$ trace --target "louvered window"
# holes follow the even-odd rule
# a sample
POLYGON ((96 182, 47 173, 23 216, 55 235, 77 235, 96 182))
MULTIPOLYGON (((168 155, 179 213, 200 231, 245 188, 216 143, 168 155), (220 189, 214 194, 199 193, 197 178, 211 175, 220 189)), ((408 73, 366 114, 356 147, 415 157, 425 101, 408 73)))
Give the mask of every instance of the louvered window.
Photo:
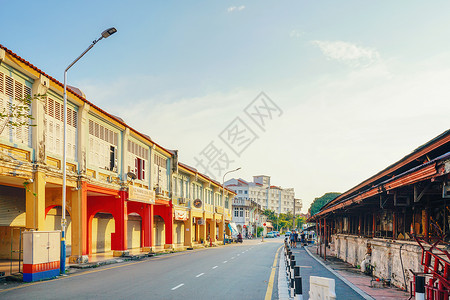
POLYGON ((154 158, 153 179, 154 186, 157 186, 161 188, 166 190, 168 189, 167 180, 167 159, 160 155, 155 153, 153 157, 154 158))
MULTIPOLYGON (((63 122, 64 116, 64 107, 62 103, 47 96, 45 108, 46 128, 45 136, 46 144, 46 150, 51 154, 55 154, 59 156, 63 156, 64 130, 63 122)), ((77 113, 75 109, 67 106, 67 158, 74 160, 76 160, 77 154, 77 113)))
MULTIPOLYGON (((21 101, 25 96, 31 94, 31 88, 16 80, 12 77, 0 72, 0 111, 5 114, 10 113, 12 105, 24 105, 21 101)), ((1 137, 8 139, 14 143, 20 143, 29 146, 31 141, 29 127, 28 125, 18 126, 12 126, 6 125, 1 133, 1 137)), ((10 121, 24 123, 29 121, 27 117, 24 116, 10 121)))
POLYGON ((128 154, 128 172, 133 172, 139 180, 145 180, 146 178, 147 171, 149 167, 148 159, 149 151, 148 149, 141 146, 129 140, 127 144, 128 154))
POLYGON ((92 120, 89 120, 89 164, 93 166, 112 171, 117 172, 118 160, 118 133, 111 130, 92 120))

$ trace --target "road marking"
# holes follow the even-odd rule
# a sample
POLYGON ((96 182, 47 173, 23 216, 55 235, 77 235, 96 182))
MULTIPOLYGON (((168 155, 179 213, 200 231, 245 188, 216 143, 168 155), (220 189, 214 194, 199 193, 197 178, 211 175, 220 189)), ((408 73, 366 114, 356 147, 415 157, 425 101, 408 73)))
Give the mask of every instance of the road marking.
POLYGON ((219 266, 215 266, 211 269, 214 269, 218 267, 219 266))
POLYGON ((271 300, 272 298, 273 285, 274 281, 275 273, 276 268, 275 267, 277 263, 278 255, 279 252, 282 247, 282 245, 277 251, 275 255, 274 261, 273 263, 269 281, 265 297, 265 300, 271 300))
POLYGON ((237 256, 240 256, 240 254, 237 254, 237 256))
POLYGON ((305 268, 312 268, 312 266, 300 266, 298 267, 305 268))
POLYGON ((244 251, 241 253, 244 254, 246 252, 244 251))
POLYGON ((223 263, 227 263, 229 261, 223 261, 223 263))
POLYGON ((234 257, 230 258, 232 259, 236 258, 234 257))
POLYGON ((184 285, 184 283, 183 283, 181 284, 180 284, 172 288, 171 290, 175 290, 184 285))
POLYGON ((206 273, 201 273, 195 276, 197 277, 197 278, 205 274, 206 273))

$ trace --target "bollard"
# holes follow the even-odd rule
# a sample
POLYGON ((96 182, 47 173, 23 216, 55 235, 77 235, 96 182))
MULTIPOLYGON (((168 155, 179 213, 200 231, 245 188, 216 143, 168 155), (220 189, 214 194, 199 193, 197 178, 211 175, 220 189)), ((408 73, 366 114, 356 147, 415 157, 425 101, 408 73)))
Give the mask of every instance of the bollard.
POLYGON ((295 291, 294 300, 303 300, 302 289, 302 284, 301 277, 299 276, 295 276, 295 280, 294 278, 295 284, 295 291))
POLYGON ((294 288, 295 282, 294 278, 291 278, 290 281, 290 293, 291 297, 294 297, 295 296, 295 292, 294 288))
POLYGON ((416 275, 415 280, 415 299, 418 300, 425 300, 425 277, 416 275))
POLYGON ((295 277, 300 276, 300 266, 296 266, 295 264, 294 269, 294 275, 295 277))

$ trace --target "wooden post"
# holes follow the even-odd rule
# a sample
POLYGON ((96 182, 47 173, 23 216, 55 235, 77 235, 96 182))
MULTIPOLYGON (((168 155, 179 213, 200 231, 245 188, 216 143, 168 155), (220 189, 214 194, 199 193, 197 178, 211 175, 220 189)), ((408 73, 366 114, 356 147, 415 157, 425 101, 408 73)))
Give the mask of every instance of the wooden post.
POLYGON ((376 212, 373 213, 372 228, 372 238, 376 237, 375 236, 376 224, 376 212))
POLYGON ((423 209, 422 212, 422 222, 423 234, 424 238, 428 241, 429 233, 429 217, 427 209, 423 209))
POLYGON ((326 262, 326 254, 327 238, 327 230, 326 217, 324 220, 324 238, 325 236, 324 243, 324 259, 326 262))
POLYGON ((395 211, 393 213, 393 239, 395 240, 397 236, 397 215, 395 211))
POLYGON ((361 236, 362 228, 362 216, 360 213, 359 218, 359 225, 358 232, 359 236, 361 236))

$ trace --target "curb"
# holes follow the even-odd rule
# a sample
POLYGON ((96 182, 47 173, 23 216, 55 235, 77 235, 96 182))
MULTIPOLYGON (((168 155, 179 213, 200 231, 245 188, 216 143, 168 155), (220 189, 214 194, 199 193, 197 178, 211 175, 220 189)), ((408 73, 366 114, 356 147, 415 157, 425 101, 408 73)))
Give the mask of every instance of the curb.
POLYGON ((356 286, 338 273, 330 267, 317 258, 312 254, 310 252, 307 247, 304 247, 305 251, 314 259, 328 270, 333 274, 340 279, 357 293, 365 299, 370 300, 374 300, 374 298, 369 295, 356 286))
POLYGON ((283 250, 282 250, 279 255, 279 259, 278 280, 278 299, 281 300, 288 300, 292 299, 289 295, 289 291, 288 280, 287 282, 285 267, 286 269, 285 261, 283 255, 283 250))

